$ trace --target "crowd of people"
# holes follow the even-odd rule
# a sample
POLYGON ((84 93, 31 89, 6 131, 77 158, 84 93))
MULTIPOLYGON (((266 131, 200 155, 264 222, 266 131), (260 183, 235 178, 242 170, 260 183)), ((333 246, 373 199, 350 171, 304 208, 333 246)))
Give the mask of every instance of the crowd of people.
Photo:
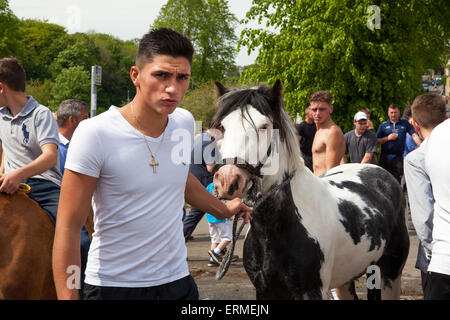
POLYGON ((446 120, 446 102, 444 97, 438 94, 426 94, 418 96, 411 105, 405 108, 404 117, 400 119, 400 109, 398 105, 392 104, 387 107, 388 120, 382 122, 375 133, 373 125, 370 120, 370 110, 366 107, 360 109, 354 116, 354 129, 344 134, 331 118, 333 109, 331 92, 319 91, 311 94, 309 107, 305 111, 305 123, 298 124, 297 129, 301 152, 306 166, 311 169, 308 154, 312 155, 312 170, 315 175, 319 176, 324 172, 338 165, 348 163, 359 163, 378 164, 389 172, 401 183, 403 176, 406 183, 413 225, 420 241, 416 266, 421 271, 422 287, 425 299, 450 299, 450 225, 449 221, 450 207, 450 178, 448 171, 450 136, 450 120, 446 120), (377 146, 381 146, 379 161, 377 161, 377 146), (316 128, 306 129, 312 126, 311 117, 314 121, 316 128))
POLYGON ((193 137, 194 119, 188 111, 177 107, 184 97, 189 85, 193 51, 192 43, 184 36, 170 29, 163 28, 149 31, 140 41, 135 65, 130 70, 131 79, 136 88, 136 94, 131 102, 120 108, 113 106, 104 113, 87 121, 86 103, 71 100, 62 103, 55 117, 50 110, 25 93, 26 74, 22 64, 15 58, 0 58, 0 138, 3 174, 0 179, 0 192, 12 194, 18 190, 21 182, 31 185, 30 196, 44 209, 55 226, 53 253, 53 273, 58 299, 198 299, 198 291, 194 279, 190 276, 187 263, 187 252, 183 235, 182 214, 185 202, 222 220, 237 215, 249 222, 251 210, 238 197, 224 204, 206 190, 184 162, 176 164, 171 160, 171 153, 177 143, 169 138, 174 130, 183 129, 189 131, 193 137), (90 242, 85 243, 83 226, 91 210, 91 206, 95 206, 94 233, 90 242), (74 266, 85 270, 77 286, 67 286, 68 268, 74 266))
MULTIPOLYGON (((82 101, 71 99, 62 102, 55 117, 50 110, 25 93, 26 71, 16 58, 0 58, 0 127, 1 163, 0 192, 14 194, 24 182, 31 187, 30 197, 42 207, 56 227, 53 251, 53 272, 58 299, 198 299, 197 287, 188 270, 186 243, 200 219, 207 213, 212 237, 209 263, 217 265, 230 238, 230 217, 238 215, 249 221, 252 208, 245 205, 238 197, 224 204, 211 194, 211 171, 215 161, 206 158, 192 166, 171 161, 171 153, 177 142, 170 139, 170 133, 180 128, 194 134, 194 119, 189 112, 178 107, 188 89, 194 48, 188 38, 170 29, 163 28, 149 31, 140 41, 135 65, 130 70, 131 80, 136 88, 136 94, 131 102, 120 108, 114 106, 100 115, 88 120, 88 105, 82 101), (68 266, 79 266, 84 272, 78 289, 66 286, 68 266), (95 232, 91 241, 84 226, 91 207, 95 206, 95 232), (182 222, 181 216, 186 201, 193 208, 182 222)), ((417 266, 422 270, 425 299, 450 298, 450 174, 445 166, 449 162, 450 122, 445 120, 445 103, 439 95, 418 96, 411 107, 411 120, 401 119, 399 107, 395 104, 388 107, 388 118, 375 133, 368 108, 359 110, 354 117, 355 128, 345 134, 332 120, 333 105, 331 92, 319 91, 311 95, 305 121, 298 128, 298 138, 305 165, 317 176, 344 162, 376 163, 377 146, 381 145, 379 164, 394 175, 400 183, 404 165, 407 187, 411 195, 411 214, 422 245, 417 266), (408 133, 418 148, 403 158, 408 133)), ((207 131, 194 141, 203 150, 214 141, 214 131, 207 131)))

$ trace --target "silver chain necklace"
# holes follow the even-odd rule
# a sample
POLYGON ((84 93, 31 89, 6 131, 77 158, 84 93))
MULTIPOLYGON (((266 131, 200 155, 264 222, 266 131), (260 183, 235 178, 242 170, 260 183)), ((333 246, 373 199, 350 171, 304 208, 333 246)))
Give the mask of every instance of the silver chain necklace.
MULTIPOLYGON (((155 155, 158 153, 164 139, 165 131, 164 129, 163 133, 162 138, 154 155, 147 140, 145 135, 141 132, 138 130, 142 135, 148 149, 151 155, 152 161, 148 165, 153 167, 153 173, 156 174, 156 167, 160 165, 159 164, 155 159, 155 155)), ((131 104, 131 108, 132 114, 134 118, 140 129, 142 129, 142 126, 136 116, 134 112, 134 107, 133 109, 134 103, 132 100, 131 104)))

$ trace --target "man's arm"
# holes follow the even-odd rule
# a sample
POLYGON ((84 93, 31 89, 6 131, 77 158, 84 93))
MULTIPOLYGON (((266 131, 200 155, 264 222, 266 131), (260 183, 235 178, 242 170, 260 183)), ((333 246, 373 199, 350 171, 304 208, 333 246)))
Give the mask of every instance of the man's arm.
POLYGON ((424 168, 420 168, 419 161, 416 159, 412 160, 411 158, 412 152, 404 160, 404 172, 408 193, 412 221, 418 237, 424 249, 427 259, 431 259, 432 237, 432 224, 434 209, 434 203, 435 201, 432 194, 431 183, 429 178, 424 168))
POLYGON ((1 145, 0 146, 0 177, 3 174, 5 169, 4 168, 4 155, 1 145))
POLYGON ((8 194, 12 194, 16 192, 19 188, 21 181, 42 173, 52 168, 57 164, 58 157, 57 144, 49 143, 42 146, 42 154, 30 163, 27 165, 14 171, 4 175, 0 180, 0 191, 8 194))
POLYGON ((374 156, 375 153, 373 152, 366 152, 364 156, 362 160, 361 159, 361 164, 368 163, 370 164, 373 156, 374 156))
POLYGON ((371 164, 373 159, 374 156, 376 161, 376 156, 378 149, 377 137, 376 134, 369 130, 366 132, 367 136, 367 142, 365 150, 365 154, 362 160, 361 159, 361 163, 366 163, 371 164))
POLYGON ((295 125, 295 129, 298 141, 299 143, 301 140, 303 135, 304 135, 302 127, 304 125, 299 124, 297 125, 295 125))
POLYGON ((206 168, 209 173, 211 173, 213 170, 216 164, 214 163, 212 164, 206 164, 206 168))
POLYGON ((418 146, 420 146, 422 142, 422 141, 417 133, 413 133, 411 136, 414 141, 417 145, 418 146))
POLYGON ((326 170, 329 170, 334 167, 338 166, 341 162, 343 157, 344 157, 346 148, 344 136, 341 130, 336 126, 330 130, 330 133, 328 137, 328 141, 326 143, 326 159, 325 157, 326 165, 326 170))
POLYGON ((397 139, 398 135, 394 133, 392 133, 387 136, 382 138, 378 138, 377 140, 377 144, 380 145, 382 145, 387 142, 390 141, 397 139))
POLYGON ((80 233, 83 226, 91 209, 91 199, 98 179, 74 172, 66 168, 63 178, 57 217, 53 249, 53 268, 54 280, 57 293, 58 299, 79 299, 78 290, 67 285, 73 283, 67 280, 73 275, 67 272, 69 266, 75 266, 80 267, 80 233))
POLYGON ((346 134, 344 134, 345 146, 345 152, 340 162, 340 164, 344 164, 347 163, 348 159, 349 149, 349 144, 350 144, 349 140, 349 136, 346 132, 346 134))
POLYGON ((246 223, 251 220, 250 213, 252 209, 244 204, 240 198, 236 198, 225 204, 209 193, 203 185, 189 172, 186 184, 185 193, 185 199, 187 203, 205 212, 207 212, 219 219, 225 219, 233 216, 239 213, 243 216, 246 223))

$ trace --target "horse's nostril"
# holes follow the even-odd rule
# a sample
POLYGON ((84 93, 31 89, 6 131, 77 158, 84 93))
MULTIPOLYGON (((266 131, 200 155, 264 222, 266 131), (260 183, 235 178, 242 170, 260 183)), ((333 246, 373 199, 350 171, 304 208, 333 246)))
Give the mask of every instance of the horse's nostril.
POLYGON ((239 177, 237 177, 234 182, 233 182, 229 188, 228 193, 229 195, 233 195, 239 188, 239 177))

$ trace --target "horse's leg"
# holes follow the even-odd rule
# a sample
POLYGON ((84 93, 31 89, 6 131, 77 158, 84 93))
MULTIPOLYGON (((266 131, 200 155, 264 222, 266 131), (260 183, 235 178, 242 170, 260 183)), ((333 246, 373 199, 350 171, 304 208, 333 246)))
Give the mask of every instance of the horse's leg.
POLYGON ((400 299, 401 289, 401 273, 400 273, 397 278, 393 279, 394 280, 381 278, 381 299, 384 300, 398 300, 400 299))
POLYGON ((263 261, 262 259, 264 255, 261 249, 261 246, 254 235, 249 229, 247 232, 244 244, 243 251, 243 262, 244 268, 250 280, 254 286, 256 290, 256 300, 262 300, 266 299, 264 292, 265 285, 263 276, 261 272, 261 269, 263 261))
POLYGON ((402 271, 407 259, 409 251, 409 236, 404 217, 404 205, 401 205, 400 212, 396 222, 398 224, 394 227, 382 257, 380 259, 377 264, 380 268, 381 274, 381 299, 399 299, 401 291, 401 279, 402 271))
POLYGON ((335 291, 340 301, 341 300, 359 300, 357 294, 356 295, 355 285, 354 281, 351 281, 338 288, 335 288, 335 291))

